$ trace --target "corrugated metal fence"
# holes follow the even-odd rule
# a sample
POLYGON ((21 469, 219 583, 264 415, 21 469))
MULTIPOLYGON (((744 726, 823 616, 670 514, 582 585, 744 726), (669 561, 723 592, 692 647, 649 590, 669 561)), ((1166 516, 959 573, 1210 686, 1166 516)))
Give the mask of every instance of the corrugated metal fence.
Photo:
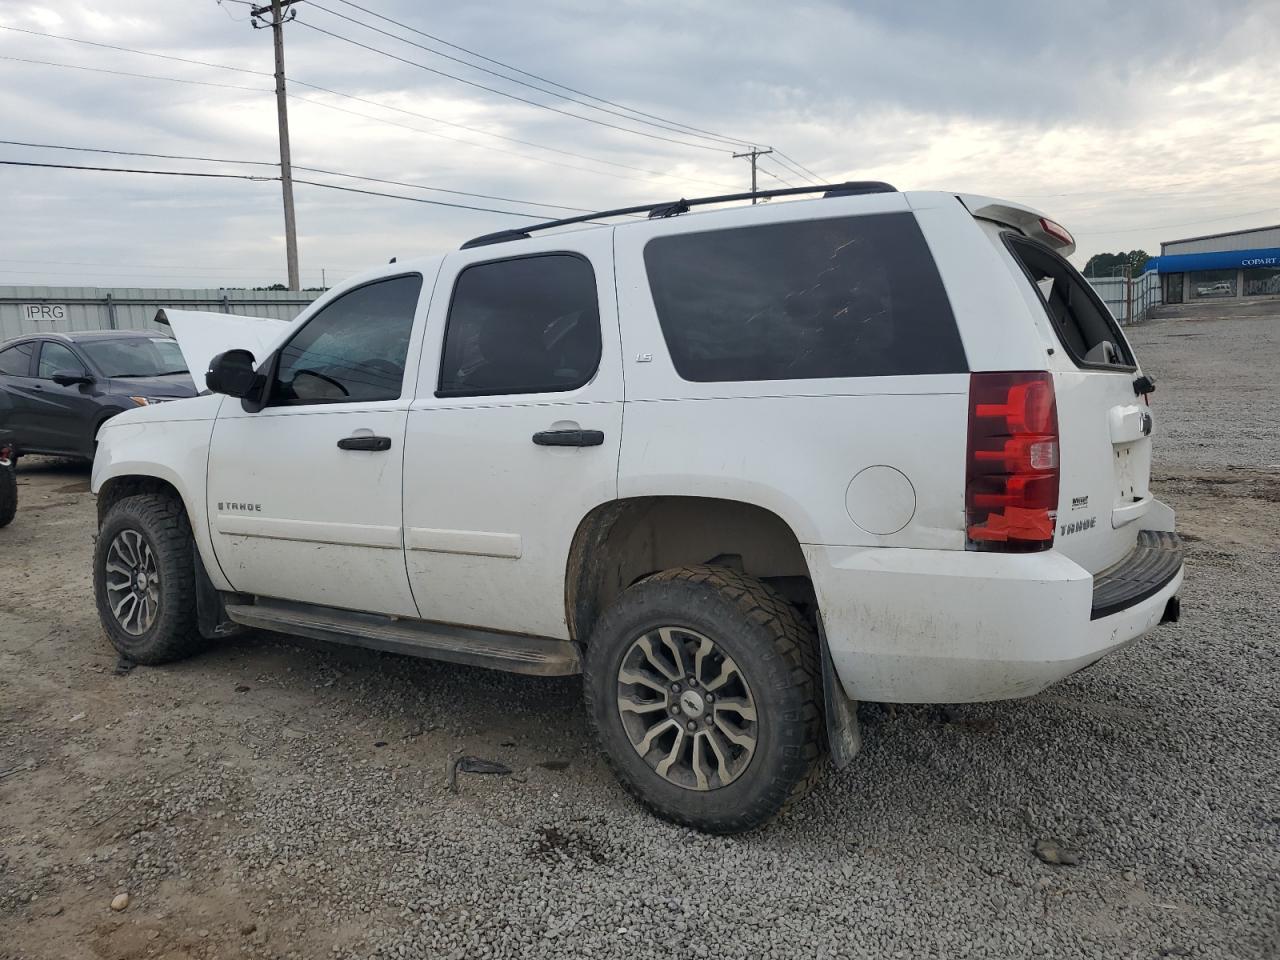
POLYGON ((164 330, 153 321, 157 310, 162 307, 217 312, 291 320, 319 294, 313 291, 300 292, 232 289, 116 288, 24 286, 0 286, 0 340, 35 332, 113 329, 164 330))
POLYGON ((1117 320, 1123 325, 1141 322, 1148 318, 1151 309, 1162 302, 1162 293, 1159 275, 1154 269, 1130 280, 1124 277, 1100 278, 1087 278, 1117 320))
MULTIPOLYGON (((105 329, 164 329, 153 322, 158 308, 169 307, 291 320, 317 297, 315 291, 300 292, 230 289, 123 288, 16 286, 0 286, 0 341, 28 333, 105 329)), ((1115 317, 1123 324, 1141 322, 1162 299, 1158 273, 1151 271, 1131 281, 1123 277, 1089 279, 1115 317)))

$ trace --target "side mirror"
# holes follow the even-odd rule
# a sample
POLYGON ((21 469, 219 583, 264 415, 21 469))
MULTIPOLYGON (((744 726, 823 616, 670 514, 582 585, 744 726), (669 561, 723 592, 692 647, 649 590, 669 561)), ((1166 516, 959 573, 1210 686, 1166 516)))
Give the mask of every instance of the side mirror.
POLYGON ((89 384, 94 382, 94 378, 84 371, 66 370, 61 370, 53 373, 51 379, 56 383, 63 386, 71 386, 79 384, 89 384))
POLYGON ((253 394, 262 387, 263 378, 254 370, 255 360, 254 356, 250 351, 242 349, 234 349, 216 355, 211 361, 205 377, 206 385, 211 391, 243 399, 253 394))

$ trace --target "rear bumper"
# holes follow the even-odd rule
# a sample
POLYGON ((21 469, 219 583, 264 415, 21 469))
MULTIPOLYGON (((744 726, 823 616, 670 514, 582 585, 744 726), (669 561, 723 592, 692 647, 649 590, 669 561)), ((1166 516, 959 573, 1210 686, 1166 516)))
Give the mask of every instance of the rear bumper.
POLYGON ((1159 625, 1183 578, 1182 549, 1176 535, 1143 530, 1137 547, 1125 560, 1096 577, 1057 552, 1020 555, 907 549, 806 547, 833 662, 844 689, 851 698, 884 702, 961 702, 1006 699, 1031 695, 1141 637, 1159 625))

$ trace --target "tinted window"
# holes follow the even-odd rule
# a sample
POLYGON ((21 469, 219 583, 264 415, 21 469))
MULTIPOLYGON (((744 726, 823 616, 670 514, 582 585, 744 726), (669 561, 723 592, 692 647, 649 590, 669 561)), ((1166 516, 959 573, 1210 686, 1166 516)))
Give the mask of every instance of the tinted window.
POLYGON ((82 341, 79 347, 104 376, 111 378, 138 378, 187 373, 186 365, 174 340, 168 337, 156 337, 138 336, 82 341))
POLYGON ((38 367, 38 376, 43 379, 50 379, 55 372, 66 371, 80 373, 84 372, 84 366, 72 350, 63 344, 46 340, 42 347, 38 367))
POLYGON ((438 397, 566 391, 585 385, 596 372, 601 352, 598 302, 594 273, 588 261, 575 255, 551 254, 468 266, 458 277, 450 307, 444 345, 438 397))
POLYGON ((409 343, 422 281, 421 276, 413 274, 371 283, 340 296, 311 318, 281 351, 270 402, 275 405, 390 400, 400 398, 409 343))
POLYGON ((1086 281, 1066 260, 1042 244, 1014 234, 1005 234, 1006 243, 1039 293, 1059 340, 1070 356, 1080 365, 1133 367, 1134 361, 1128 345, 1111 315, 1086 281))
POLYGON ((898 213, 766 225, 655 238, 645 246, 645 262, 658 316, 675 368, 682 378, 693 381, 777 380, 959 372, 967 370, 962 344, 938 272, 912 214, 898 213))
POLYGON ((0 351, 0 374, 14 376, 29 376, 31 358, 34 352, 34 343, 28 342, 0 351))

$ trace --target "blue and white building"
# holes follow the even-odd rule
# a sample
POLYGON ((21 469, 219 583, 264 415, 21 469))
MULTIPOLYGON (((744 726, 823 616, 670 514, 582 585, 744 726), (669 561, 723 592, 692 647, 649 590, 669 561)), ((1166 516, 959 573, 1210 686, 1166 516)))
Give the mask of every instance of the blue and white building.
POLYGON ((1161 242, 1161 254, 1154 262, 1162 281, 1164 302, 1168 304, 1232 298, 1280 297, 1280 225, 1161 242))

